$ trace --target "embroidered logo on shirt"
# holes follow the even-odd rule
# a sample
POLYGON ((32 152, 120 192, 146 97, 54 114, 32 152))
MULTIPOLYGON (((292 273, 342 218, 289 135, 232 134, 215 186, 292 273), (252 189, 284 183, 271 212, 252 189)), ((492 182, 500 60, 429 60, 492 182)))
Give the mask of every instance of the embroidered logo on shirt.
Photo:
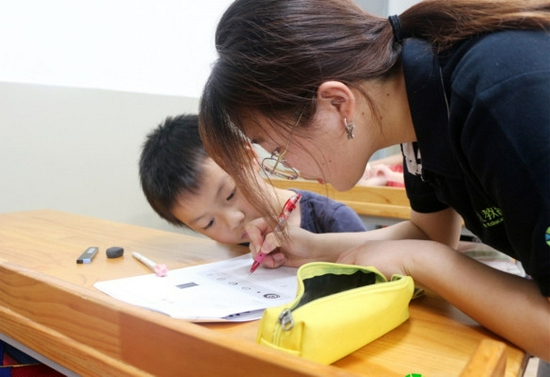
POLYGON ((494 226, 499 224, 504 221, 501 209, 493 206, 494 207, 489 207, 480 211, 476 213, 478 217, 482 224, 485 228, 494 226))

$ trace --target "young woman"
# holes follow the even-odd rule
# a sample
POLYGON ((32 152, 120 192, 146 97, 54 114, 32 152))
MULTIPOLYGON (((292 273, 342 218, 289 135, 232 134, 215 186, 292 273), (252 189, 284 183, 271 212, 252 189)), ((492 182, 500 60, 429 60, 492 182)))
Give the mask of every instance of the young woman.
POLYGON ((252 251, 270 253, 263 266, 299 265, 314 259, 373 265, 387 275, 408 274, 421 284, 436 292, 483 325, 545 361, 550 359, 550 134, 550 2, 531 0, 454 0, 421 2, 399 15, 385 19, 366 14, 348 0, 236 0, 224 14, 217 28, 216 43, 219 55, 201 98, 201 133, 209 154, 245 189, 252 203, 261 211, 263 202, 252 178, 253 171, 243 147, 246 138, 265 147, 280 164, 297 168, 303 177, 331 184, 338 190, 349 190, 361 178, 368 160, 376 150, 401 143, 404 156, 405 183, 412 209, 411 220, 379 230, 352 234, 313 235, 290 226, 286 238, 270 234, 277 209, 264 213, 267 218, 252 222, 248 227, 252 251), (521 261, 530 278, 522 278, 491 269, 455 251, 463 224, 485 243, 521 261))

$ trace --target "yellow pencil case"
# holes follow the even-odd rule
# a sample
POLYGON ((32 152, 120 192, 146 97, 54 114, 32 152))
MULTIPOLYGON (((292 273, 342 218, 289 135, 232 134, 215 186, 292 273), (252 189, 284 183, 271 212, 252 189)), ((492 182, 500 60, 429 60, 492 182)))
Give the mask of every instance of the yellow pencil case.
POLYGON ((285 305, 266 309, 261 319, 257 336, 257 343, 325 364, 329 364, 351 353, 402 324, 409 316, 408 306, 414 291, 413 279, 408 276, 394 275, 389 282, 375 267, 369 267, 320 262, 312 262, 304 265, 297 270, 298 290, 295 300, 285 305))

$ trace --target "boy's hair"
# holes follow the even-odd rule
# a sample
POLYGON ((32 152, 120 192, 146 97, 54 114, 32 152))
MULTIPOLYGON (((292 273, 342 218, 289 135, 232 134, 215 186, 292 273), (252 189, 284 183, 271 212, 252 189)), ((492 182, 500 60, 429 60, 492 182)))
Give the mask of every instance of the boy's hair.
POLYGON ((199 134, 198 125, 198 116, 184 114, 174 117, 169 117, 155 129, 147 135, 141 154, 139 165, 140 180, 142 189, 149 203, 160 217, 177 226, 187 226, 173 215, 172 210, 177 203, 178 198, 184 194, 197 194, 200 188, 203 176, 203 165, 208 157, 199 134))

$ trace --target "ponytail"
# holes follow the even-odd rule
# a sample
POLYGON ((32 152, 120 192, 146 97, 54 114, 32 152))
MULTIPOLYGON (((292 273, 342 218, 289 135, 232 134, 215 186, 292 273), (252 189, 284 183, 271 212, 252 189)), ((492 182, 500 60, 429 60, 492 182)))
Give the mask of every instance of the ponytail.
POLYGON ((473 0, 425 0, 404 11, 399 17, 400 24, 403 33, 407 36, 423 39, 433 45, 435 49, 440 51, 448 48, 458 42, 476 34, 513 29, 517 30, 526 29, 549 29, 550 23, 550 0, 493 0, 489 1, 473 0))

